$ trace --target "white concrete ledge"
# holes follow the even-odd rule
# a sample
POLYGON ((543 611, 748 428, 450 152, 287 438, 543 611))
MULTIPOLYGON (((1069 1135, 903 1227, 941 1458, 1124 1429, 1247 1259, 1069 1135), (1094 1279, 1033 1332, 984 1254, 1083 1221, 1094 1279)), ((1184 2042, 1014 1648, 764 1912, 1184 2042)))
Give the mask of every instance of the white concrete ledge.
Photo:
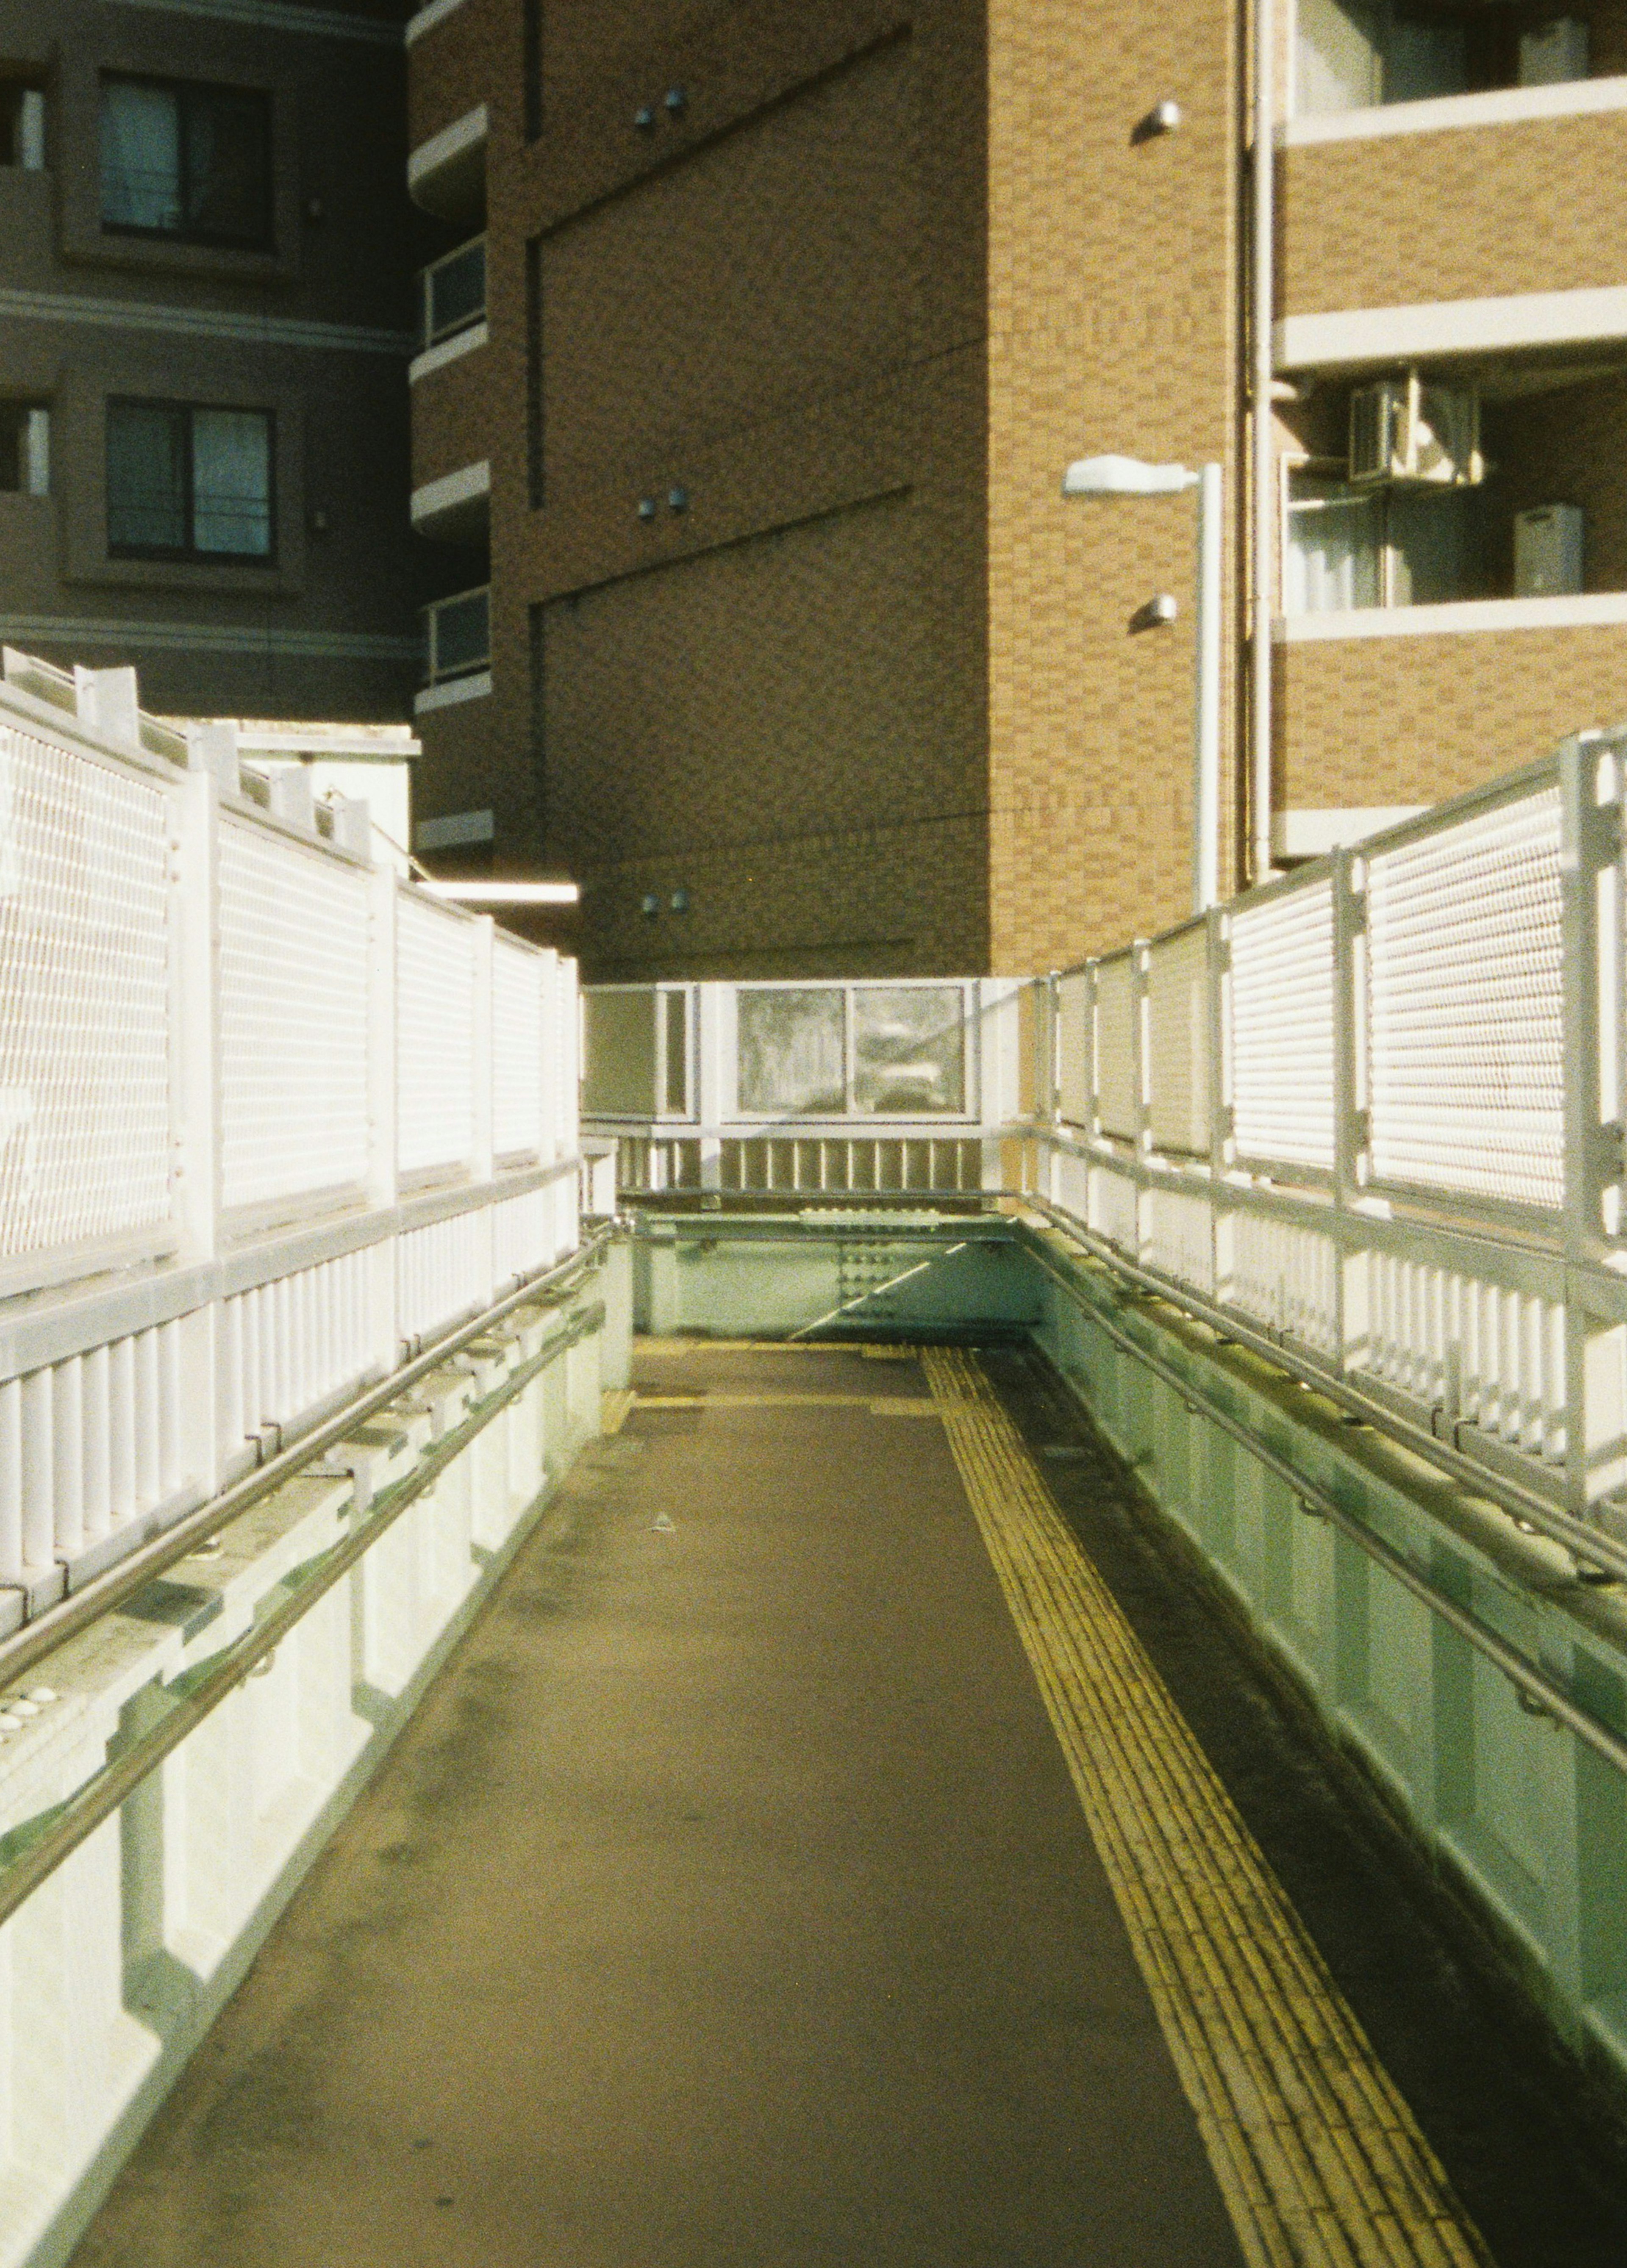
POLYGON ((1282 370, 1351 366, 1416 357, 1455 356, 1506 349, 1627 339, 1627 286, 1615 285, 1560 291, 1403 305, 1287 316, 1274 325, 1275 366, 1282 370))
MULTIPOLYGON (((1477 128, 1627 110, 1627 76, 1612 76, 1540 86, 1517 87, 1295 117, 1277 128, 1277 140, 1283 146, 1294 147, 1329 142, 1477 128)), ((438 5, 458 5, 458 0, 436 0, 438 5)))
POLYGON ((492 690, 492 677, 488 670, 445 681, 421 690, 414 695, 414 713, 419 715, 490 696, 492 690))
POLYGON ((482 103, 411 151, 407 162, 407 182, 409 196, 424 208, 451 220, 477 198, 489 131, 488 107, 482 103))
POLYGON ((409 46, 453 13, 463 4, 463 0, 428 0, 428 4, 422 6, 406 23, 404 36, 406 44, 409 46))
POLYGON ((1627 591, 1550 597, 1497 599, 1439 604, 1308 613, 1277 618, 1273 626, 1273 638, 1281 643, 1448 635, 1478 635, 1627 624, 1627 591))
POLYGON ((434 533, 438 524, 443 525, 450 519, 473 517, 490 496, 490 471, 489 460, 481 460, 431 481, 413 491, 410 501, 410 518, 415 529, 423 533, 434 533))
POLYGON ((1274 815, 1272 822, 1272 849, 1277 855, 1286 858, 1309 858, 1325 856, 1336 849, 1354 844, 1416 816, 1427 806, 1287 809, 1274 815))
POLYGON ((409 383, 415 383, 463 356, 488 343, 489 328, 485 320, 482 320, 426 350, 410 362, 408 373, 409 383))

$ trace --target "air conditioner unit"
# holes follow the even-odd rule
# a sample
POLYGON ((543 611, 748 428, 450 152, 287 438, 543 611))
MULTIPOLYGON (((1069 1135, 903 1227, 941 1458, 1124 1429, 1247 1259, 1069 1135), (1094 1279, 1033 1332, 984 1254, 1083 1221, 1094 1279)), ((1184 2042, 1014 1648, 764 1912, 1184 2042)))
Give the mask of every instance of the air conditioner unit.
POLYGON ((1479 441, 1479 400, 1476 391, 1425 382, 1415 370, 1404 378, 1388 379, 1354 390, 1351 397, 1349 476, 1354 485, 1465 486, 1478 483, 1484 475, 1479 441))
POLYGON ((1520 597, 1573 594, 1582 592, 1584 515, 1580 507, 1558 504, 1521 511, 1514 516, 1513 593, 1520 597))

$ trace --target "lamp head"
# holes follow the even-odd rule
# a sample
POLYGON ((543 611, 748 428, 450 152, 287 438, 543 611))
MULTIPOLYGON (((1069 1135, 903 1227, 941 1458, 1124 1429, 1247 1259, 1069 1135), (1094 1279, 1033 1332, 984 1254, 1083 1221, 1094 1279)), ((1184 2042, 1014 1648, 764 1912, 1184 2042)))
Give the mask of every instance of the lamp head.
POLYGON ((1164 495, 1180 493, 1198 484, 1200 475, 1180 464, 1150 464, 1127 455, 1110 453, 1075 460, 1067 467, 1063 482, 1064 496, 1164 495))

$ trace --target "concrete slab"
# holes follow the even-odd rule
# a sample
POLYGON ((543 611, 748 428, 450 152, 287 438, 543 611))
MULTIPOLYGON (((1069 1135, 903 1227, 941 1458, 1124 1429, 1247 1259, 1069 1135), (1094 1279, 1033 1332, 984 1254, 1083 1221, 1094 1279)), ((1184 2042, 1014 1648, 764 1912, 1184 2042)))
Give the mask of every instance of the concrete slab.
POLYGON ((681 1406, 640 1412, 586 1454, 553 1522, 530 1542, 391 1760, 306 1883, 80 2245, 81 2268, 1240 2268, 1239 2252, 1056 1745, 938 1425, 889 1422, 872 1404, 924 1395, 919 1368, 843 1354, 648 1353, 640 1382, 681 1406), (787 1403, 797 1388, 843 1403, 787 1403))

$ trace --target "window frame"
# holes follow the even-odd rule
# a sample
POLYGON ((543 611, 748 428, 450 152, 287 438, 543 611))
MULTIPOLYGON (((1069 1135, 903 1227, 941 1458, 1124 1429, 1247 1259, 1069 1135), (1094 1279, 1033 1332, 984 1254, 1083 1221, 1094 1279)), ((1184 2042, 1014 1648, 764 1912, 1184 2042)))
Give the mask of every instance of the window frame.
POLYGON ((109 560, 193 565, 276 570, 280 565, 279 550, 277 413, 272 406, 120 394, 106 396, 104 409, 105 540, 109 560), (184 516, 188 539, 184 548, 115 543, 111 532, 114 502, 107 458, 113 412, 123 407, 180 413, 186 419, 187 445, 182 455, 184 516), (261 417, 267 431, 267 483, 268 547, 264 552, 238 552, 200 549, 196 542, 195 450, 193 420, 197 413, 211 411, 261 417))
POLYGON ((222 81, 189 79, 136 71, 103 70, 97 73, 98 189, 99 225, 102 236, 145 243, 194 245, 213 250, 275 255, 277 250, 276 121, 273 91, 268 88, 236 86, 222 81), (170 93, 177 98, 178 204, 184 216, 190 197, 188 109, 193 98, 213 95, 256 100, 263 113, 264 175, 261 185, 261 222, 259 234, 251 236, 192 225, 184 219, 173 229, 108 219, 106 211, 106 175, 100 171, 99 136, 107 90, 113 85, 141 86, 170 93))

